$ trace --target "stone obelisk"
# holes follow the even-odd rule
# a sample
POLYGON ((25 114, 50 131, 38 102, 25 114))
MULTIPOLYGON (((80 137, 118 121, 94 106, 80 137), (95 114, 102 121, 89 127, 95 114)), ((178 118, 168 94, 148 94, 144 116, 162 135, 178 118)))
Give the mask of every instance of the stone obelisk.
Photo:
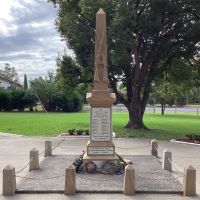
POLYGON ((88 102, 91 106, 90 117, 90 139, 87 145, 87 151, 83 159, 93 161, 93 162, 98 161, 97 163, 101 165, 99 161, 112 160, 117 160, 118 158, 115 153, 115 147, 112 141, 112 119, 111 108, 113 103, 115 102, 116 98, 115 94, 110 92, 110 90, 108 87, 108 78, 107 55, 107 47, 106 24, 106 15, 104 11, 100 8, 96 15, 96 21, 95 44, 95 55, 94 78, 94 84, 92 92, 87 94, 86 98, 88 102))

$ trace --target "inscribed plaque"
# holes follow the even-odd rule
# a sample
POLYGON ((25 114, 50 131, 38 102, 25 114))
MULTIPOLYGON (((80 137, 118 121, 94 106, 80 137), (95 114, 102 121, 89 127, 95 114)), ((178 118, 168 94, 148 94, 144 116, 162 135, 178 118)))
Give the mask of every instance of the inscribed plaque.
POLYGON ((91 135, 91 141, 110 141, 111 139, 111 112, 110 108, 92 108, 91 115, 90 131, 91 135))

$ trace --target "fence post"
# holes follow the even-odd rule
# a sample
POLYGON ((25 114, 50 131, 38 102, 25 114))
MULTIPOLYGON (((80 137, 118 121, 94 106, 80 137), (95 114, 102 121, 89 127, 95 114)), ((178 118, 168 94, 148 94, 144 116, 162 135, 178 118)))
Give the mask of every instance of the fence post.
POLYGON ((123 188, 123 194, 126 195, 134 195, 135 193, 135 168, 134 170, 133 165, 130 164, 126 166, 125 169, 124 181, 123 188))
POLYGON ((70 165, 66 170, 65 183, 64 194, 67 195, 72 195, 76 193, 76 172, 75 167, 74 165, 70 165))
POLYGON ((13 166, 9 165, 7 165, 3 170, 3 195, 6 196, 11 196, 15 195, 16 188, 16 184, 15 169, 13 166))
POLYGON ((184 171, 183 184, 183 190, 184 196, 195 196, 196 194, 196 169, 194 169, 191 165, 186 169, 185 167, 184 171))
POLYGON ((151 141, 151 155, 154 156, 158 157, 158 141, 154 139, 154 140, 151 141))
POLYGON ((39 154, 37 149, 35 148, 33 148, 30 152, 30 158, 29 171, 39 169, 39 154))
POLYGON ((172 162, 171 164, 172 160, 172 152, 171 152, 167 149, 166 148, 163 152, 163 158, 162 165, 162 169, 167 170, 171 172, 172 170, 172 162))
POLYGON ((52 156, 52 142, 50 141, 45 141, 45 150, 44 154, 45 158, 47 156, 52 156))
POLYGON ((197 106, 197 117, 199 113, 199 108, 197 106))

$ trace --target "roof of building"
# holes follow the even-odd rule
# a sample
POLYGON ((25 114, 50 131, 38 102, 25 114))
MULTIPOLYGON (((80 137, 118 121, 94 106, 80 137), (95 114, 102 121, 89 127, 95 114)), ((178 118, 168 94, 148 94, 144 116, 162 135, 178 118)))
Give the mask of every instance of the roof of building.
POLYGON ((4 77, 0 76, 0 80, 6 81, 7 82, 11 84, 12 85, 14 85, 18 87, 24 87, 22 85, 16 82, 10 80, 4 77))

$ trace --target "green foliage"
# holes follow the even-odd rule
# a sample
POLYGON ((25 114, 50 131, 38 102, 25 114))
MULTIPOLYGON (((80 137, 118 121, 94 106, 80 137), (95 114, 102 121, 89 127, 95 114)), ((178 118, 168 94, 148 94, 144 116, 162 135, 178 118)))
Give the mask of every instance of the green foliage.
POLYGON ((38 99, 43 105, 47 111, 55 111, 72 112, 76 112, 81 110, 83 105, 82 98, 77 93, 72 91, 73 90, 60 90, 57 86, 56 82, 53 80, 44 79, 41 77, 40 77, 32 81, 31 82, 31 91, 36 95, 38 99))
POLYGON ((54 101, 57 96, 57 89, 53 81, 47 80, 49 79, 44 79, 41 77, 39 77, 30 82, 31 84, 31 89, 32 93, 36 95, 39 101, 41 101, 47 111, 55 111, 55 105, 54 101))
POLYGON ((76 131, 77 135, 83 135, 81 134, 85 131, 83 129, 79 129, 76 131))
POLYGON ((86 136, 87 135, 89 135, 89 130, 87 128, 85 131, 86 136))
POLYGON ((23 84, 24 89, 28 89, 28 85, 27 78, 26 74, 24 74, 24 86, 23 84))
POLYGON ((3 67, 5 69, 1 70, 0 71, 0 76, 5 78, 11 81, 18 82, 18 77, 17 73, 14 66, 13 68, 9 63, 5 63, 3 67))
POLYGON ((34 106, 36 102, 36 100, 34 96, 28 91, 23 89, 11 90, 6 90, 2 88, 0 88, 0 112, 1 110, 6 111, 15 110, 24 111, 25 108, 29 107, 29 108, 34 106))
POLYGON ((10 104, 10 93, 6 90, 2 88, 0 88, 0 111, 2 110, 6 111, 9 110, 10 104))
POLYGON ((11 101, 12 109, 18 109, 19 111, 23 111, 25 108, 27 104, 26 94, 25 90, 13 90, 11 93, 11 101))
POLYGON ((69 129, 68 131, 69 135, 74 135, 75 131, 75 129, 69 129))
MULTIPOLYGON (((196 45, 200 40, 200 23, 199 19, 200 13, 200 1, 196 0, 192 1, 158 0, 146 0, 139 1, 135 0, 131 1, 127 0, 104 0, 100 1, 86 0, 60 1, 56 0, 48 0, 58 7, 58 17, 56 21, 57 28, 69 48, 73 50, 76 57, 77 65, 69 65, 75 69, 71 69, 75 76, 75 81, 86 82, 92 81, 93 73, 94 58, 95 14, 101 6, 104 9, 107 15, 108 56, 109 76, 110 84, 116 94, 119 101, 129 108, 129 112, 139 110, 142 112, 129 113, 132 119, 142 124, 140 116, 142 116, 151 90, 152 83, 158 78, 162 79, 164 72, 168 72, 168 68, 175 68, 171 64, 173 59, 179 60, 190 61, 196 56, 199 51, 200 45, 196 45), (123 83, 126 91, 124 97, 117 86, 121 83, 123 83)), ((183 76, 181 73, 179 78, 187 76, 184 72, 188 65, 182 65, 183 76)), ((130 127, 141 126, 136 123, 130 127)), ((192 72, 193 65, 190 69, 192 72)))

